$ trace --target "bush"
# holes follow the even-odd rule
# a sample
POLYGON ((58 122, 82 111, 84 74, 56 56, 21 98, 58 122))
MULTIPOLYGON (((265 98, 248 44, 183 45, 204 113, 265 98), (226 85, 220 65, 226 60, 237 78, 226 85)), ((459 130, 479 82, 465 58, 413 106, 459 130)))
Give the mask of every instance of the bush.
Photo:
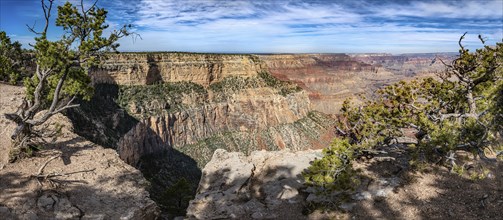
POLYGON ((319 159, 315 159, 307 170, 303 174, 306 184, 313 186, 322 192, 327 191, 329 192, 335 190, 339 191, 354 190, 358 183, 358 181, 355 177, 355 172, 352 167, 352 163, 354 151, 354 148, 347 139, 335 139, 333 143, 327 148, 323 149, 323 157, 319 159))
POLYGON ((25 59, 27 59, 21 48, 21 44, 17 41, 12 43, 11 40, 4 31, 0 31, 0 81, 7 82, 11 84, 16 84, 28 75, 25 73, 23 65, 26 64, 25 59))
POLYGON ((182 216, 186 215, 186 210, 188 207, 190 200, 194 198, 194 194, 192 189, 189 183, 186 179, 182 177, 174 184, 166 189, 163 193, 159 202, 162 207, 170 214, 176 216, 182 216))

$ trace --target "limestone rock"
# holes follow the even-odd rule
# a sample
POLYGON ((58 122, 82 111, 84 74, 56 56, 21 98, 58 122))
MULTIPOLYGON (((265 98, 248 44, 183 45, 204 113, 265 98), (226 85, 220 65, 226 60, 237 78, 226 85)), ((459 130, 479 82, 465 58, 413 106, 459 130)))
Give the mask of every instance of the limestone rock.
POLYGON ((243 153, 233 152, 217 149, 214 154, 212 159, 203 170, 203 176, 200 182, 196 198, 190 202, 187 212, 189 218, 202 219, 231 218, 240 219, 262 219, 294 216, 300 214, 291 210, 302 210, 302 205, 305 198, 298 192, 304 187, 300 176, 302 171, 309 166, 309 162, 319 155, 320 151, 311 150, 300 152, 293 152, 286 150, 272 152, 262 151, 254 151, 247 157, 243 153))
POLYGON ((1 217, 8 220, 13 219, 14 219, 14 217, 11 212, 9 208, 8 207, 0 206, 0 216, 3 216, 1 217))
POLYGON ((263 65, 259 62, 257 57, 253 55, 229 55, 207 54, 175 53, 122 53, 110 55, 102 66, 93 70, 91 76, 96 83, 111 83, 125 85, 147 85, 162 82, 167 82, 190 81, 207 86, 211 83, 222 79, 229 75, 240 76, 253 76, 263 69, 263 65))

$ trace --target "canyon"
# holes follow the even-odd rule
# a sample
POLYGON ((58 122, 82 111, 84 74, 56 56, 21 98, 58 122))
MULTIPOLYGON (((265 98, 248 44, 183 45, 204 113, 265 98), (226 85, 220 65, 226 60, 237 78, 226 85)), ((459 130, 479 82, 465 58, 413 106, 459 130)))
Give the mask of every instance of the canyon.
MULTIPOLYGON (((92 70, 91 76, 96 86, 95 96, 89 103, 83 102, 80 109, 69 113, 76 126, 83 128, 79 134, 104 146, 116 149, 121 159, 141 170, 152 183, 152 191, 163 190, 183 178, 193 183, 191 187, 194 191, 202 174, 201 169, 210 161, 214 151, 218 149, 247 154, 259 150, 287 150, 297 151, 323 148, 329 145, 335 136, 334 125, 338 111, 344 100, 351 97, 358 103, 358 95, 369 95, 375 89, 394 82, 432 75, 443 70, 443 65, 432 61, 438 57, 448 61, 451 57, 447 54, 392 55, 388 54, 204 54, 184 53, 123 53, 109 55, 102 65, 92 70)), ((159 201, 161 196, 153 194, 154 200, 159 201)))
POLYGON ((282 80, 291 81, 296 83, 307 91, 314 110, 330 114, 334 114, 338 113, 344 100, 351 97, 357 104, 360 100, 357 95, 369 95, 378 88, 402 80, 408 80, 415 77, 433 76, 434 74, 444 70, 444 65, 436 59, 441 59, 447 61, 451 60, 454 54, 444 53, 439 54, 403 54, 399 55, 383 54, 303 54, 281 55, 266 55, 260 57, 268 68, 272 75, 282 80))
MULTIPOLYGON (((162 192, 184 179, 189 182, 189 197, 194 194, 203 173, 203 169, 211 160, 216 150, 220 149, 230 152, 241 152, 245 156, 261 150, 274 151, 282 150, 294 152, 328 147, 335 135, 333 125, 343 100, 352 96, 358 103, 358 95, 368 95, 375 89, 394 82, 432 75, 444 68, 441 64, 432 62, 437 56, 449 61, 450 54, 391 55, 387 54, 210 54, 184 53, 121 53, 108 55, 102 65, 91 69, 91 76, 95 89, 94 95, 90 101, 79 100, 80 107, 66 112, 73 133, 95 144, 116 150, 116 156, 126 163, 140 170, 149 184, 150 197, 166 212, 166 208, 173 204, 162 192)), ((157 209, 145 199, 149 211, 140 214, 154 215, 157 209)), ((174 208, 182 216, 189 201, 174 208)))
POLYGON ((358 95, 365 95, 384 85, 417 77, 430 76, 443 69, 441 62, 431 62, 437 59, 450 60, 449 54, 412 54, 400 55, 378 54, 216 54, 170 53, 122 53, 109 55, 102 65, 92 70, 91 76, 95 84, 109 86, 99 86, 94 100, 107 99, 91 105, 116 105, 107 111, 89 108, 79 113, 101 111, 99 119, 79 123, 87 128, 89 135, 101 143, 117 149, 122 158, 131 165, 138 165, 142 156, 174 148, 186 153, 202 166, 208 162, 214 150, 220 148, 233 151, 249 152, 262 149, 273 150, 288 148, 298 150, 313 148, 324 148, 333 137, 332 122, 345 98, 354 97, 358 103, 358 95), (117 127, 128 121, 136 121, 123 129, 117 127), (112 130, 119 131, 120 135, 115 135, 112 130), (117 137, 109 143, 110 137, 117 137), (110 87, 116 88, 111 93, 110 87))

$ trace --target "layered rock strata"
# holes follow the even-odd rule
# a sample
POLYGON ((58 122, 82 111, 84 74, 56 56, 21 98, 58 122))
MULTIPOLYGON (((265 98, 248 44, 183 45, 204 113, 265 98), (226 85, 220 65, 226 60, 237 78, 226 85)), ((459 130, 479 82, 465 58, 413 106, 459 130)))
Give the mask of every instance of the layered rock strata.
MULTIPOLYGON (((176 147, 192 153, 191 147, 216 149, 214 145, 228 149, 236 148, 243 138, 253 138, 248 143, 254 143, 252 149, 280 149, 288 145, 295 149, 302 149, 309 146, 293 139, 294 134, 299 135, 299 130, 283 130, 304 117, 312 110, 330 114, 337 113, 345 99, 360 94, 366 94, 384 85, 414 76, 426 75, 440 70, 441 66, 437 63, 431 64, 434 55, 430 54, 409 55, 369 54, 292 54, 258 55, 204 54, 178 53, 126 53, 122 54, 110 54, 106 62, 100 67, 93 70, 92 75, 94 83, 111 83, 126 89, 113 100, 119 99, 123 108, 138 121, 138 127, 131 128, 120 135, 121 140, 114 140, 113 147, 117 147, 122 158, 132 164, 136 164, 141 156, 176 147), (278 79, 292 82, 303 88, 306 92, 292 91, 276 85, 278 79), (150 85, 160 83, 176 85, 164 90, 158 87, 144 90, 132 88, 146 88, 150 85), (146 94, 136 100, 121 100, 126 96, 136 96, 141 93, 146 94), (259 77, 264 72, 270 72, 276 79, 259 77), (189 81, 192 85, 182 86, 189 81), (278 132, 272 129, 281 127, 278 132)), ((326 133, 330 128, 325 123, 321 133, 326 133)))
POLYGON ((354 101, 359 102, 357 95, 368 95, 373 91, 385 85, 402 80, 407 80, 417 77, 431 76, 438 72, 442 71, 445 67, 439 62, 432 62, 438 58, 448 62, 452 57, 448 54, 409 54, 401 55, 379 54, 305 54, 297 55, 281 54, 279 55, 260 55, 259 57, 265 64, 271 74, 281 79, 294 82, 306 90, 315 110, 330 114, 338 113, 343 102, 346 98, 355 97, 354 101))
POLYGON ((141 122, 121 139, 118 143, 119 154, 129 162, 134 164, 141 158, 136 155, 144 155, 160 148, 175 148, 187 154, 197 160, 202 167, 209 159, 215 149, 219 148, 247 152, 258 149, 266 149, 275 150, 288 147, 294 149, 306 149, 312 147, 324 147, 333 136, 330 123, 334 121, 327 115, 320 113, 310 112, 310 104, 307 94, 302 91, 289 94, 284 96, 279 94, 276 89, 268 87, 263 87, 233 91, 231 95, 222 101, 215 101, 210 98, 218 93, 210 90, 200 94, 190 91, 182 96, 183 104, 175 108, 176 103, 162 97, 167 95, 152 96, 147 100, 143 99, 139 100, 135 99, 128 100, 124 106, 130 114, 141 122))
POLYGON ((163 82, 171 82, 188 81, 207 86, 228 76, 253 76, 263 68, 254 55, 229 55, 207 54, 179 53, 123 53, 121 54, 110 54, 102 65, 92 71, 92 78, 95 83, 110 83, 122 85, 148 85, 163 82))
POLYGON ((443 70, 444 66, 439 62, 431 62, 438 58, 447 62, 452 59, 452 54, 405 54, 401 55, 381 54, 275 54, 268 55, 220 54, 170 53, 124 53, 122 54, 110 54, 102 66, 93 70, 92 76, 95 83, 111 83, 123 85, 148 85, 163 82, 171 82, 190 81, 207 87, 212 84, 230 76, 250 77, 255 75, 259 72, 268 71, 276 77, 283 80, 294 82, 307 91, 314 110, 330 114, 337 113, 344 99, 358 95, 368 93, 384 85, 401 80, 430 75, 443 70))

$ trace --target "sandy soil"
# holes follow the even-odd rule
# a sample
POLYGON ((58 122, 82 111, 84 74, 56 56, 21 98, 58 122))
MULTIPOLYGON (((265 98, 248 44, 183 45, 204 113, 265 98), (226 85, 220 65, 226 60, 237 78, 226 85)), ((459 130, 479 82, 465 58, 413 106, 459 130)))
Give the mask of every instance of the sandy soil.
POLYGON ((471 167, 461 175, 451 172, 446 167, 433 165, 425 167, 421 172, 406 170, 398 171, 393 163, 370 163, 361 161, 356 165, 364 169, 363 174, 375 180, 395 176, 394 171, 399 172, 395 175, 401 179, 401 184, 391 193, 384 198, 377 198, 354 202, 354 208, 349 211, 322 212, 318 211, 310 215, 310 219, 488 219, 503 219, 502 209, 503 205, 503 181, 502 162, 489 163, 478 161, 467 167, 471 167), (474 178, 476 173, 481 178, 474 178))

